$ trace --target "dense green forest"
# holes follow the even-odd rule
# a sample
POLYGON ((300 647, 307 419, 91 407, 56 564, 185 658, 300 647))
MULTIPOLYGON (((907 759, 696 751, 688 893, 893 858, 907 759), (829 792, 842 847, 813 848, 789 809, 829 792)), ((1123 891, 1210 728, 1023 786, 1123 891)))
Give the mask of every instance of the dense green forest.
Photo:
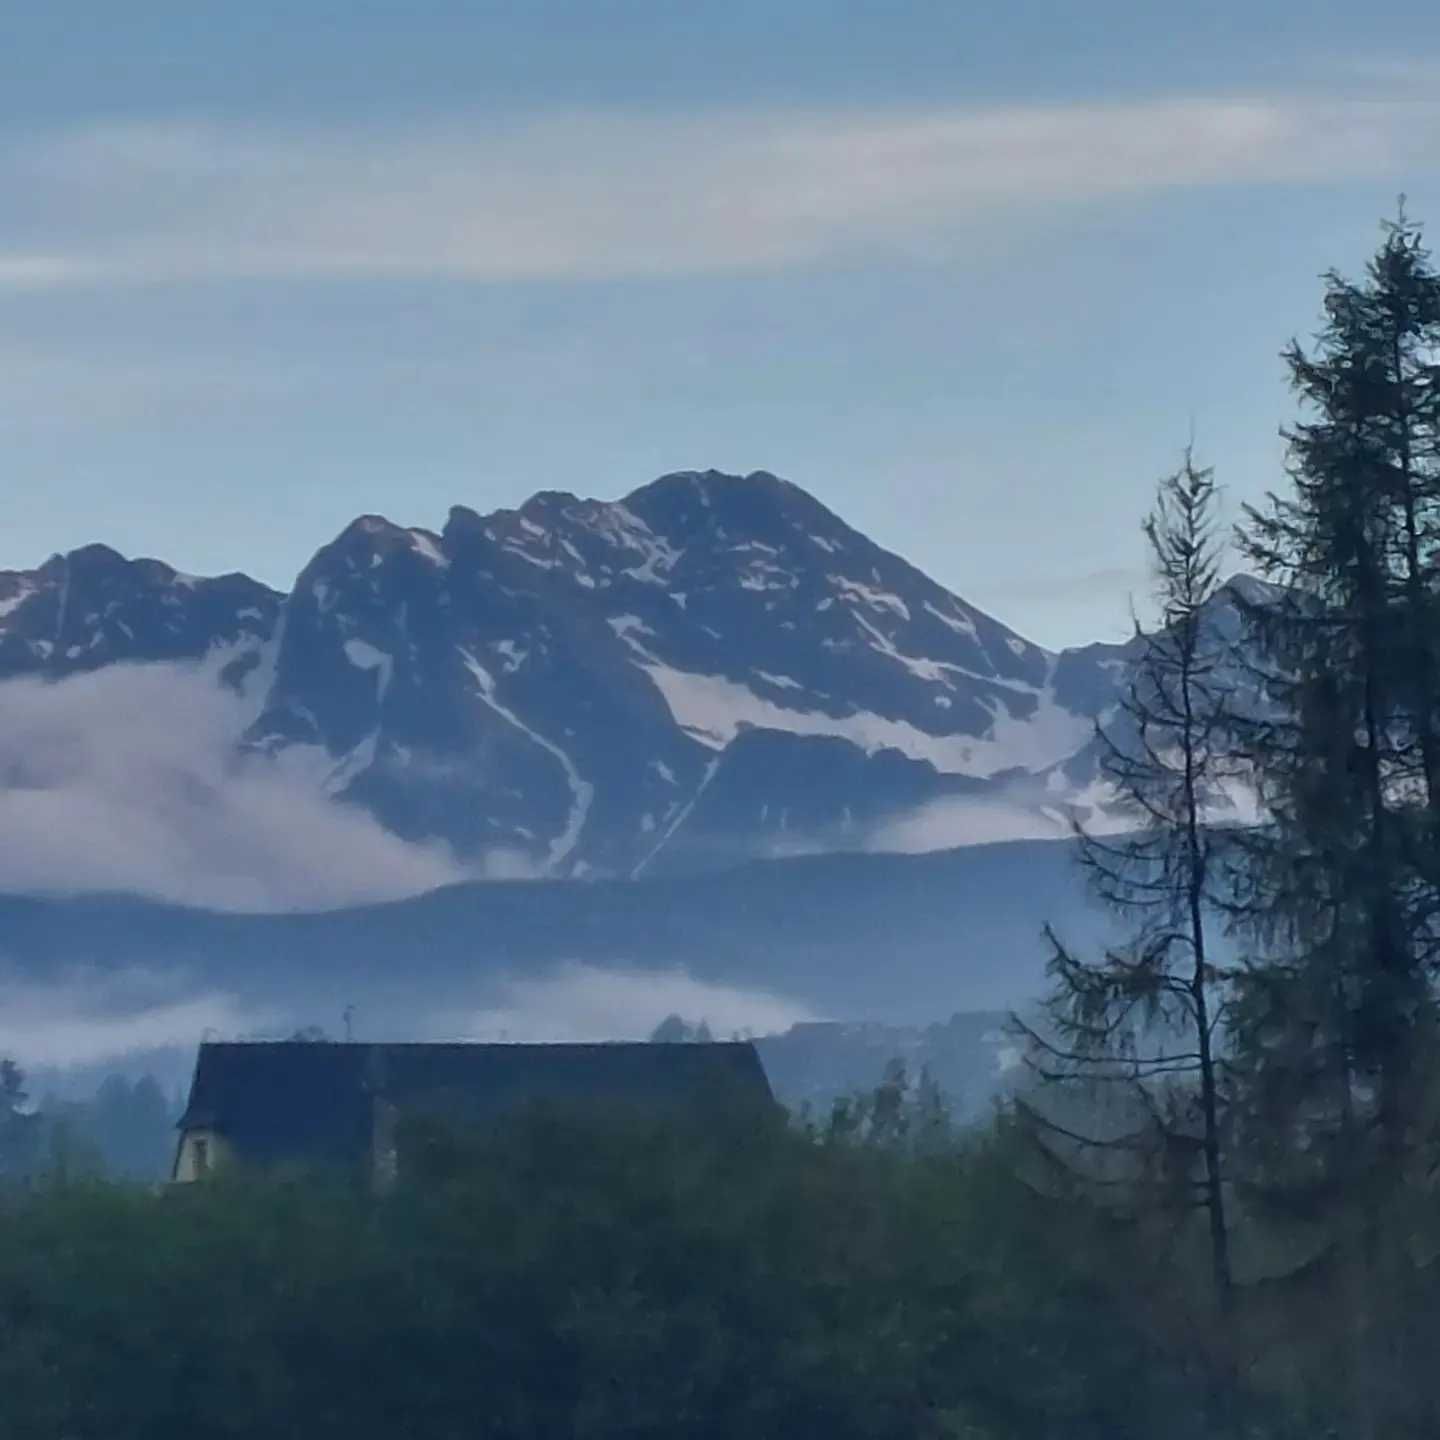
MULTIPOLYGON (((0 1407, 7 1436, 174 1437, 947 1436, 986 1440, 1431 1436, 1440 1432, 1440 1375, 1427 1359, 1440 1325, 1440 1007, 1440 281, 1416 227, 1401 215, 1360 280, 1325 276, 1323 330, 1283 352, 1298 400, 1288 475, 1235 529, 1252 583, 1225 584, 1227 520, 1215 476, 1187 453, 1143 525, 1156 575, 1159 622, 1139 637, 1128 696, 1102 733, 1103 765, 1126 825, 1077 834, 1085 874, 1126 938, 1095 954, 1050 931, 1052 989, 1042 1012, 1013 1022, 1028 1054, 1027 1082, 982 1126, 954 1129, 935 1084, 900 1072, 824 1117, 683 1127, 655 1118, 528 1110, 483 1133, 411 1128, 401 1184, 378 1196, 317 1175, 241 1175, 169 1191, 95 1178, 93 1167, 56 1162, 0 1199, 0 1407)), ((12 1066, 4 1070, 3 1144, 34 1134, 12 1066)), ((153 1110, 156 1096, 129 1093, 124 1113, 153 1110)))
POLYGON ((1023 1183, 1016 1170, 1021 1142, 1006 1132, 956 1145, 932 1110, 907 1104, 896 1086, 819 1133, 785 1124, 699 1134, 555 1113, 524 1115, 488 1137, 430 1137, 408 1182, 383 1200, 313 1177, 239 1178, 159 1193, 78 1179, 10 1198, 0 1226, 0 1398, 7 1436, 111 1440, 224 1437, 727 1436, 1204 1436, 1202 1372, 1173 1341, 1184 1317, 1156 1326, 1170 1302, 1162 1287, 1133 1294, 1138 1234, 1023 1183))

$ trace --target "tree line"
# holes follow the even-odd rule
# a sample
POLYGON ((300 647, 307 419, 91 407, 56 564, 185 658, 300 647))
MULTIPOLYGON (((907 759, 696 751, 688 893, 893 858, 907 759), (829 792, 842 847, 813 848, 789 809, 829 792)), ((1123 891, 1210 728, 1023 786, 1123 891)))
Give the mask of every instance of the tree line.
POLYGON ((1125 698, 1100 732, 1101 771, 1114 798, 1104 824, 1078 822, 1079 853, 1094 890, 1116 915, 1122 939, 1098 955, 1076 955, 1051 931, 1053 989, 1041 1018, 1018 1021, 1041 1085, 1017 1103, 1039 1150, 1094 1203, 1128 1211, 1181 1246, 1201 1224, 1210 1284, 1188 1303, 1189 1342, 1211 1371, 1210 1402, 1217 1431, 1235 1427, 1234 1396, 1253 1381, 1320 1403, 1317 1419, 1362 1439, 1440 1430, 1440 1393, 1424 1365, 1440 1295, 1440 1104, 1436 987, 1440 861, 1440 276, 1403 206, 1361 279, 1325 276, 1323 329, 1309 347, 1293 341, 1283 355, 1302 415, 1288 430, 1288 485, 1244 510, 1232 536, 1251 578, 1226 584, 1216 479, 1187 453, 1144 524, 1158 595, 1159 623, 1140 633, 1125 698))
POLYGON ((33 1101, 23 1072, 13 1060, 0 1060, 0 1183, 32 1183, 63 1174, 155 1183, 167 1178, 174 1158, 179 1103, 149 1074, 134 1080, 118 1073, 107 1076, 92 1095, 85 1098, 44 1095, 33 1101))
POLYGON ((492 1130, 410 1134, 404 1181, 384 1197, 318 1174, 230 1175, 158 1192, 77 1177, 0 1197, 0 1429, 19 1440, 200 1440, 240 1436, 348 1440, 403 1435, 420 1440, 643 1440, 647 1437, 963 1437, 968 1440, 1204 1439, 1194 1366, 1153 1334, 1112 1281, 1124 1248, 1106 1221, 1023 1182, 1023 1142, 1009 1131, 943 1141, 933 1114, 893 1084, 873 1111, 859 1101, 838 1124, 801 1128, 783 1119, 689 1127, 668 1120, 553 1107, 512 1113, 492 1130))

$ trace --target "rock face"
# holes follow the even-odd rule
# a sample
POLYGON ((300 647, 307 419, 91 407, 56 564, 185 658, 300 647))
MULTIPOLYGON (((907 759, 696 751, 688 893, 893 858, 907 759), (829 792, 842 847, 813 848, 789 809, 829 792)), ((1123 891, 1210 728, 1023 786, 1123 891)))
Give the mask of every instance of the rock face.
POLYGON ((241 574, 205 579, 183 575, 155 559, 129 560, 98 543, 52 558, 33 572, 0 572, 0 680, 26 675, 61 678, 124 661, 215 661, 224 683, 239 689, 262 664, 282 609, 284 597, 241 574))
POLYGON ((241 575, 196 581, 152 560, 128 561, 99 545, 54 558, 34 572, 0 574, 0 678, 64 676, 129 660, 194 664, 246 697, 252 718, 244 744, 255 755, 307 750, 324 764, 335 799, 363 806, 401 837, 446 840, 462 858, 530 873, 626 875, 800 850, 878 846, 920 814, 944 813, 953 843, 1059 831, 1093 779, 1092 725, 1113 705, 1126 649, 1101 644, 1055 656, 1028 642, 852 529, 803 490, 763 472, 739 478, 711 472, 671 474, 612 504, 550 491, 486 517, 457 506, 440 535, 363 516, 317 553, 286 598, 241 575))

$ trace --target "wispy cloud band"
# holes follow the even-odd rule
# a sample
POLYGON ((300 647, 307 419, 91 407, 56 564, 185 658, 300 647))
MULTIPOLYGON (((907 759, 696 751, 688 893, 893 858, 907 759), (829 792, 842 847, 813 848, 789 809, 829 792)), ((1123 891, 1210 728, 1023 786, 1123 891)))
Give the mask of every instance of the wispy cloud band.
POLYGON ((15 201, 0 224, 0 288, 14 291, 92 284, 259 277, 445 276, 483 281, 689 274, 883 258, 946 256, 997 219, 1023 211, 1177 187, 1343 181, 1430 173, 1440 157, 1440 101, 1282 97, 960 109, 788 111, 718 110, 682 114, 572 113, 502 124, 490 116, 432 121, 396 130, 236 127, 170 121, 29 135, 0 146, 0 184, 15 201))

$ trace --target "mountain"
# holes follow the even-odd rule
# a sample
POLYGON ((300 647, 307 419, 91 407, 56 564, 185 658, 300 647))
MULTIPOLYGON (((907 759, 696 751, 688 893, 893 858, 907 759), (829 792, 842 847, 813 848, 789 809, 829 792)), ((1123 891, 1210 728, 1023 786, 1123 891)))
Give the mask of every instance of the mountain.
POLYGON ((826 1108, 829 1096, 876 1085, 894 1057, 930 1069, 951 1100, 968 1112, 983 1104, 1010 1060, 1003 1012, 1031 1001, 1044 985, 1045 919, 1079 947, 1102 942, 1106 917, 1087 902, 1070 841, 1027 841, 919 855, 837 854, 752 862, 724 871, 623 880, 485 882, 450 886, 399 901, 312 913, 227 914, 124 896, 0 897, 0 1054, 17 1056, 34 1075, 36 1094, 55 1086, 76 1094, 118 1069, 160 1076, 168 1088, 187 1084, 198 1037, 284 1038, 305 1027, 375 1039, 589 1040, 645 1037, 671 1012, 726 1036, 738 1030, 777 1037, 760 1046, 772 1082, 785 1102, 826 1108))
POLYGON ((235 761, 244 773, 272 760, 302 784, 374 818, 392 837, 445 844, 469 873, 636 876, 815 850, 932 849, 951 843, 1063 833, 1070 814, 1095 802, 1093 726, 1113 706, 1127 648, 1100 644, 1053 655, 1023 638, 860 534, 799 487, 770 475, 670 474, 612 503, 551 491, 487 516, 456 506, 439 534, 362 516, 316 553, 285 597, 241 575, 201 580, 96 545, 52 559, 35 571, 0 574, 0 679, 124 673, 120 662, 164 663, 234 696, 242 720, 235 761))
POLYGON ((277 628, 284 597, 241 574, 200 580, 153 559, 128 560, 107 546, 94 544, 51 559, 34 571, 0 573, 0 680, 35 674, 56 680, 124 661, 209 661, 219 682, 239 690, 259 665, 277 628))
POLYGON ((835 854, 752 862, 727 870, 626 880, 485 882, 449 886, 403 900, 313 913, 227 914, 124 896, 0 897, 2 1018, 11 1026, 54 1019, 36 997, 48 987, 60 987, 53 1005, 82 1005, 86 1023, 72 1023, 74 1044, 98 1045, 104 1026, 151 1014, 147 1036, 158 1041, 164 1028, 155 1011, 222 995, 233 1005, 228 1016, 184 1008, 175 1026, 187 1047, 206 1023, 234 1036, 251 1023, 280 1029, 318 1023, 334 1033, 346 1004, 356 1005, 361 1027, 394 1038, 494 1033, 519 1006, 553 1026, 607 1024, 614 1009, 636 1012, 642 1037, 671 1009, 716 1027, 775 1028, 749 1012, 731 1023, 715 1006, 726 994, 781 1003, 784 1019, 865 1019, 903 1026, 934 1021, 961 1009, 1003 1010, 1036 995, 1044 983, 1046 919, 1079 946, 1099 940, 1107 922, 1087 901, 1069 841, 1024 841, 916 855, 835 854), (643 977, 614 1004, 601 993, 607 975, 643 977))

